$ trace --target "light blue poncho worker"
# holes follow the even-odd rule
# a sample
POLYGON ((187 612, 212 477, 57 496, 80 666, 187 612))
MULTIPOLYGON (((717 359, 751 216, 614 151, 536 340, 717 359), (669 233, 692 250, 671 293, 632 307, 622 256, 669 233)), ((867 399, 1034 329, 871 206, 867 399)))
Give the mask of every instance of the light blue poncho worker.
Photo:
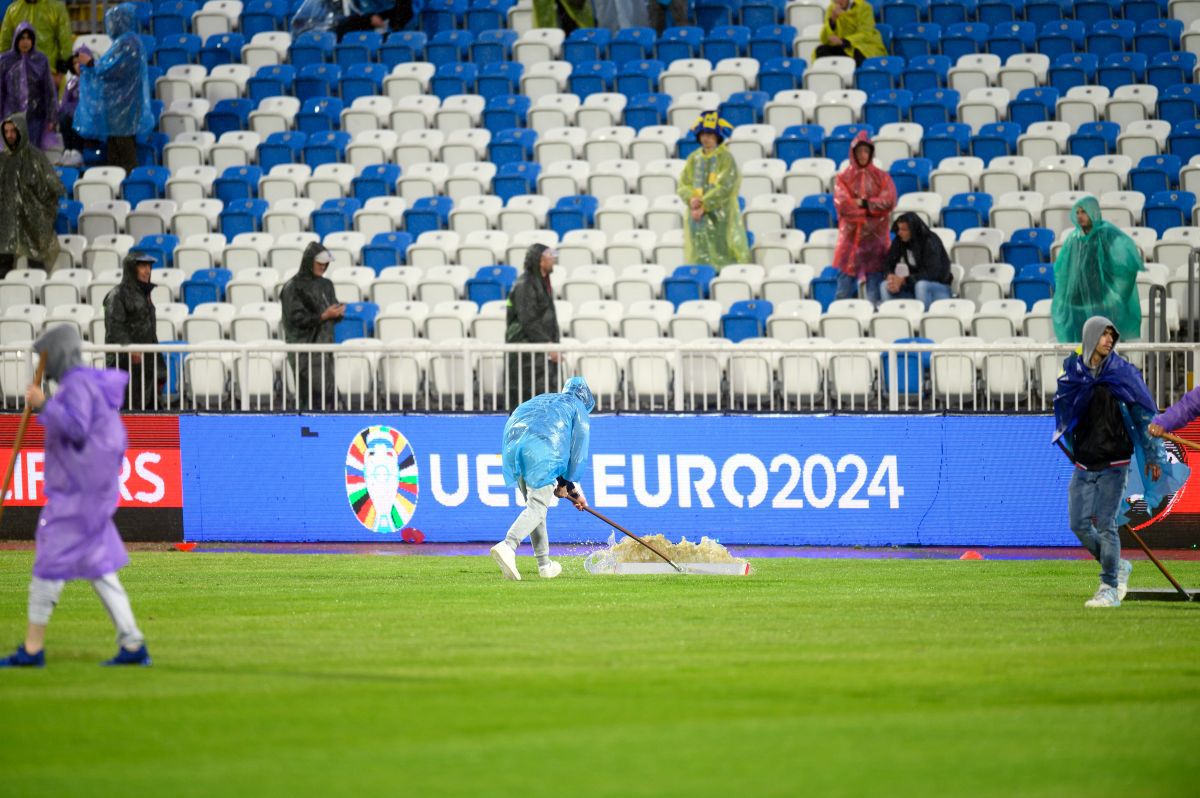
POLYGON ((136 7, 131 3, 123 3, 109 9, 105 16, 105 31, 112 40, 112 46, 89 67, 81 70, 79 84, 79 103, 74 116, 75 130, 85 138, 101 140, 142 135, 152 132, 155 124, 151 104, 146 51, 137 32, 136 7))
POLYGON ((561 565, 549 559, 549 542, 546 519, 551 498, 568 498, 582 511, 587 502, 574 484, 582 474, 587 457, 590 438, 589 414, 595 405, 594 396, 582 377, 571 377, 560 393, 541 394, 519 405, 509 418, 504 428, 502 456, 506 485, 518 487, 527 502, 525 508, 509 529, 505 539, 491 549, 491 555, 507 579, 517 580, 521 578, 516 566, 515 551, 526 537, 531 537, 541 578, 552 578, 561 573, 561 565))
POLYGON ((1129 341, 1139 339, 1142 313, 1136 284, 1138 272, 1145 269, 1143 257, 1135 241, 1116 226, 1102 219, 1098 201, 1089 195, 1079 200, 1073 207, 1075 230, 1068 235, 1054 263, 1055 291, 1052 302, 1052 314, 1056 338, 1063 343, 1080 342, 1084 323, 1093 316, 1102 316, 1111 320, 1123 340, 1129 341))

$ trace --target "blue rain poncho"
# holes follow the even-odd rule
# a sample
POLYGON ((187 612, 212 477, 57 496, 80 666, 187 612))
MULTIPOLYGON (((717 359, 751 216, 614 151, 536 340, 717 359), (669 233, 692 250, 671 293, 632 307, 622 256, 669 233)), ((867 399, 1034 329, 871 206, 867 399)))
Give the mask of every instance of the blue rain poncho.
POLYGON ((136 9, 132 3, 123 3, 108 10, 105 16, 105 31, 113 41, 111 47, 89 67, 82 69, 79 84, 79 103, 74 118, 75 130, 85 138, 104 140, 109 138, 143 135, 152 131, 155 124, 151 107, 147 60, 142 41, 137 34, 136 9))
POLYGON ((555 482, 558 476, 572 482, 579 480, 588 452, 590 437, 589 413, 596 403, 583 377, 571 377, 561 393, 541 394, 519 405, 509 418, 504 428, 502 456, 504 477, 508 486, 515 486, 521 478, 529 488, 537 489, 555 482))
POLYGON ((1145 268, 1141 252, 1133 239, 1114 225, 1102 219, 1098 201, 1089 195, 1075 203, 1073 211, 1083 210, 1091 220, 1092 228, 1085 235, 1074 212, 1072 218, 1076 228, 1067 238, 1054 263, 1055 291, 1052 302, 1052 314, 1056 338, 1061 342, 1080 342, 1083 325, 1091 316, 1103 316, 1112 320, 1116 329, 1126 341, 1139 338, 1142 316, 1136 282, 1138 272, 1145 268))

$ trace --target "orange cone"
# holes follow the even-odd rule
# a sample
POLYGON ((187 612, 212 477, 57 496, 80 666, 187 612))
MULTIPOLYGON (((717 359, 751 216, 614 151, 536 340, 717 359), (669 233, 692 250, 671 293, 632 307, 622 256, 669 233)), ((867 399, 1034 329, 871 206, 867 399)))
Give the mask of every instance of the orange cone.
POLYGON ((960 556, 959 560, 985 560, 984 556, 979 552, 975 550, 967 550, 960 556))

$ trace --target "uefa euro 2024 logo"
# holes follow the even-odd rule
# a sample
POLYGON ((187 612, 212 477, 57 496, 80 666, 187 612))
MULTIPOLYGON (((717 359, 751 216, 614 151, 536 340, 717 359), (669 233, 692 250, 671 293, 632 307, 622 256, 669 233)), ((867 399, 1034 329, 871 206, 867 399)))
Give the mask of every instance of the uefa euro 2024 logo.
POLYGON ((359 522, 367 529, 381 534, 396 533, 404 529, 415 512, 419 490, 418 469, 414 452, 409 442, 397 429, 383 425, 374 425, 363 430, 353 439, 346 456, 346 488, 349 503, 359 522))

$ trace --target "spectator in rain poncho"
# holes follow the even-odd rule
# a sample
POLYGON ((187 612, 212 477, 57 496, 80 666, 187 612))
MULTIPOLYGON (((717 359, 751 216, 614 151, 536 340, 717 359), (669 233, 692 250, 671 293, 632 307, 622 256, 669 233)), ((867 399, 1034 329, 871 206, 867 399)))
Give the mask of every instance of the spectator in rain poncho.
POLYGON ((109 9, 105 16, 105 31, 112 40, 112 45, 103 55, 81 69, 79 99, 74 118, 75 129, 83 138, 107 141, 107 162, 131 172, 137 165, 136 136, 150 133, 155 124, 151 106, 147 60, 142 41, 137 34, 136 10, 132 3, 123 3, 109 9))
POLYGON ((15 0, 8 7, 0 24, 0 42, 7 43, 11 41, 18 26, 23 23, 31 24, 35 32, 37 49, 45 55, 53 72, 59 74, 65 71, 67 61, 71 55, 73 38, 70 16, 65 4, 56 0, 15 0))
POLYGON ((59 245, 54 226, 58 202, 65 192, 62 182, 44 154, 30 144, 24 115, 19 113, 6 118, 1 126, 6 154, 0 157, 0 191, 5 198, 4 211, 0 215, 0 277, 6 276, 13 267, 17 257, 26 257, 30 268, 51 269, 58 257, 59 245))
POLYGON ((692 128, 701 146, 689 155, 679 182, 678 194, 688 206, 684 227, 684 256, 687 264, 708 264, 719 270, 723 266, 736 263, 751 263, 751 257, 738 200, 741 176, 735 160, 722 143, 732 134, 732 126, 715 111, 703 113, 692 128))
POLYGON ((1128 506, 1123 517, 1118 516, 1128 495, 1139 491, 1126 489, 1131 460, 1138 465, 1132 476, 1140 481, 1143 471, 1149 478, 1141 491, 1152 516, 1167 497, 1187 481, 1187 466, 1169 463, 1162 441, 1150 436, 1148 426, 1157 407, 1138 369, 1113 351, 1121 336, 1110 319, 1094 315, 1082 326, 1082 346, 1065 360, 1054 400, 1056 431, 1053 439, 1076 465, 1069 489, 1069 521, 1073 532, 1101 565, 1101 583, 1094 597, 1085 604, 1090 607, 1118 607, 1127 587, 1131 564, 1120 558, 1119 524, 1128 520, 1128 506))
POLYGON ((25 113, 30 143, 38 149, 50 149, 48 138, 55 128, 58 118, 57 88, 50 63, 45 55, 36 49, 36 32, 29 23, 23 22, 17 28, 11 41, 11 48, 0 55, 0 118, 8 118, 17 113, 25 113))
MULTIPOLYGON (((156 309, 152 299, 154 284, 150 281, 154 258, 132 252, 123 259, 123 281, 106 295, 104 301, 105 344, 125 345, 158 344, 156 309)), ((106 356, 106 364, 128 372, 130 376, 130 396, 126 406, 132 409, 156 409, 159 384, 166 380, 165 358, 160 354, 150 355, 136 351, 127 353, 110 352, 106 356)))
POLYGON ((896 188, 890 176, 873 163, 874 146, 865 131, 860 131, 851 143, 849 164, 836 176, 834 198, 838 219, 839 234, 833 264, 839 272, 837 294, 838 299, 858 297, 858 284, 866 283, 866 297, 875 304, 880 301, 879 290, 882 283, 889 247, 889 220, 897 199, 896 188))
MULTIPOLYGON (((555 343, 561 339, 551 278, 557 261, 555 251, 542 244, 532 244, 527 251, 523 271, 511 290, 507 299, 506 344, 536 344, 555 343)), ((515 407, 524 400, 553 389, 559 385, 558 367, 560 355, 556 352, 545 353, 511 352, 507 357, 509 407, 515 407)))
POLYGON ((525 508, 510 528, 505 539, 491 548, 491 555, 507 579, 517 580, 521 578, 516 566, 515 551, 526 537, 531 537, 540 577, 553 578, 561 572, 561 565, 549 559, 549 541, 546 520, 551 497, 568 498, 581 510, 586 506, 586 500, 574 484, 582 475, 587 457, 590 438, 589 414, 595 405, 594 398, 583 377, 571 377, 560 393, 545 393, 521 404, 511 415, 504 427, 502 457, 506 485, 518 487, 527 502, 525 508))
POLYGON ((596 27, 596 21, 593 13, 591 0, 533 0, 534 28, 560 28, 568 35, 576 29, 596 27))
POLYGON ((1164 432, 1174 432, 1186 426, 1200 416, 1200 386, 1196 386, 1186 393, 1172 405, 1154 418, 1149 427, 1150 434, 1156 437, 1162 437, 1164 432))
POLYGON ((30 407, 41 410, 38 419, 45 430, 44 466, 46 503, 40 514, 36 534, 36 550, 28 604, 28 626, 24 644, 0 663, 3 667, 44 667, 45 630, 67 580, 89 580, 117 630, 118 653, 106 665, 150 665, 150 657, 117 572, 130 562, 113 519, 118 502, 127 437, 120 413, 127 377, 122 371, 93 369, 83 365, 79 332, 72 325, 60 325, 45 332, 33 346, 46 363, 45 377, 58 383, 56 394, 47 401, 40 385, 30 384, 25 395, 30 407))
POLYGON ((350 32, 380 29, 403 30, 410 24, 414 16, 414 0, 304 0, 293 16, 290 25, 292 36, 297 37, 304 33, 333 31, 339 41, 350 32))
MULTIPOLYGON (((331 344, 335 341, 334 326, 345 314, 345 306, 337 301, 334 284, 323 276, 332 260, 330 253, 320 244, 312 241, 303 254, 299 270, 281 289, 282 320, 287 343, 331 344)), ((331 353, 314 354, 301 353, 289 355, 289 360, 296 369, 299 406, 306 409, 332 409, 334 400, 333 357, 331 353)))
POLYGON ((824 24, 821 29, 820 36, 821 45, 817 47, 813 55, 814 59, 837 56, 854 58, 859 66, 866 58, 886 56, 887 52, 881 35, 875 25, 874 11, 870 3, 865 0, 832 0, 827 6, 824 24))
POLYGON ((1141 252, 1132 238, 1102 218, 1098 201, 1089 195, 1074 204, 1075 229, 1066 239, 1054 263, 1055 290, 1052 302, 1052 313, 1056 338, 1063 343, 1079 341, 1084 322, 1092 316, 1102 315, 1112 320, 1119 333, 1128 341, 1140 338, 1142 316, 1136 282, 1138 272, 1145 268, 1141 252))
POLYGON ((86 44, 78 43, 67 67, 68 75, 64 92, 58 108, 59 124, 65 150, 80 154, 85 149, 99 147, 97 142, 82 138, 74 128, 74 116, 79 103, 79 93, 80 71, 94 60, 93 54, 86 44))

